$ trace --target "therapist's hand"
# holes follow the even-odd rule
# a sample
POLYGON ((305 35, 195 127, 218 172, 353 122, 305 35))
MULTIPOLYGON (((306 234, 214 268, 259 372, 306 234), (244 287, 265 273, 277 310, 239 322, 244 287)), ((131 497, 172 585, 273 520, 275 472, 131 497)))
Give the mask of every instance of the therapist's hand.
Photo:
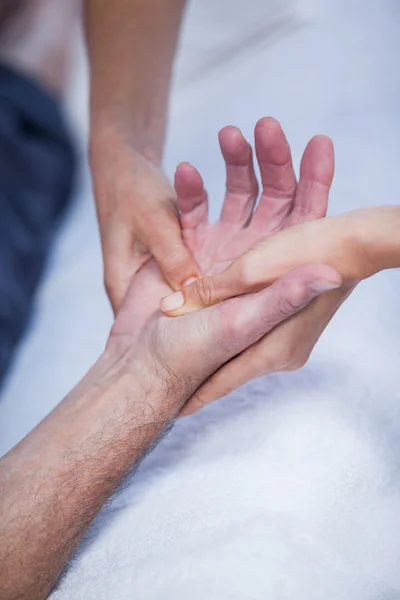
POLYGON ((119 310, 132 278, 146 261, 154 257, 163 275, 173 289, 177 290, 189 279, 199 275, 199 269, 190 251, 183 243, 175 192, 155 157, 142 155, 126 135, 113 129, 105 130, 99 128, 91 135, 90 150, 90 159, 101 238, 104 262, 104 276, 106 289, 115 313, 119 310))

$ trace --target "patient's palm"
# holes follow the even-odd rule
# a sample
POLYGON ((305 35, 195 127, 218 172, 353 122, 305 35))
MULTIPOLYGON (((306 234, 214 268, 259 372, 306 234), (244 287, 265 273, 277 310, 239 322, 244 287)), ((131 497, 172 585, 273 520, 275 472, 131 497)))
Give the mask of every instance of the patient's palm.
POLYGON ((214 274, 221 271, 236 258, 252 247, 264 237, 303 221, 313 220, 325 216, 327 207, 329 189, 333 176, 334 160, 332 143, 327 137, 319 136, 311 140, 303 155, 300 182, 296 182, 289 146, 279 124, 272 119, 264 119, 256 127, 255 138, 262 183, 262 192, 257 206, 258 185, 253 166, 251 148, 236 128, 228 127, 220 133, 221 148, 226 164, 226 191, 224 204, 219 221, 212 224, 207 220, 207 197, 201 176, 195 168, 186 162, 178 167, 175 177, 175 184, 181 216, 184 239, 197 261, 203 275, 214 274))

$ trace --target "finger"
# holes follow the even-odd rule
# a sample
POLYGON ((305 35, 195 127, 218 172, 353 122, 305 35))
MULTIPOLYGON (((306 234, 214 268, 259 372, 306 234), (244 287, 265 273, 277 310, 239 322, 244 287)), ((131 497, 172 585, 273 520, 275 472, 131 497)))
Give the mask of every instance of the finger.
POLYGON ((255 130, 255 148, 260 171, 262 186, 262 193, 252 223, 264 226, 268 232, 278 230, 292 209, 297 184, 289 145, 285 135, 278 121, 270 117, 266 117, 258 121, 255 130))
POLYGON ((219 134, 219 141, 226 168, 226 190, 224 203, 221 215, 221 221, 227 223, 243 226, 247 223, 252 213, 258 194, 258 184, 254 169, 252 153, 252 149, 249 143, 247 142, 238 128, 229 126, 222 129, 219 134))
POLYGON ((143 265, 150 257, 150 253, 145 253, 140 260, 132 261, 125 265, 113 259, 106 262, 104 266, 104 285, 113 310, 114 316, 117 314, 122 304, 130 284, 132 278, 143 265))
POLYGON ((316 298, 300 311, 287 320, 281 323, 257 342, 227 363, 205 382, 184 407, 180 416, 185 416, 195 412, 211 402, 228 394, 238 387, 258 377, 275 372, 300 369, 306 362, 320 336, 348 294, 339 289, 316 298))
POLYGON ((181 223, 183 229, 195 229, 202 223, 207 222, 208 218, 208 201, 207 194, 204 188, 202 177, 196 168, 189 163, 185 162, 179 164, 175 173, 174 185, 177 196, 178 207, 181 212, 181 223))
POLYGON ((107 294, 111 303, 114 314, 115 316, 120 308, 132 279, 138 270, 149 260, 151 255, 144 247, 132 254, 131 243, 131 231, 122 227, 118 227, 118 235, 108 235, 103 240, 104 270, 104 282, 107 294))
POLYGON ((312 138, 306 148, 302 158, 300 170, 300 179, 298 184, 292 213, 289 218, 286 226, 291 226, 300 222, 313 220, 326 216, 328 204, 329 194, 334 174, 334 148, 332 140, 326 136, 319 135, 312 138))
POLYGON ((268 288, 253 294, 231 299, 220 305, 211 308, 209 314, 205 318, 205 312, 200 312, 193 316, 198 320, 206 318, 207 326, 213 333, 210 338, 208 330, 203 327, 204 337, 213 342, 213 350, 209 358, 217 368, 255 343, 281 323, 301 310, 319 295, 338 287, 341 283, 340 275, 331 268, 321 265, 314 265, 297 269, 287 274, 268 288))
MULTIPOLYGON (((170 316, 178 316, 196 311, 220 302, 232 297, 258 291, 262 289, 295 267, 313 262, 312 256, 306 262, 302 261, 296 265, 293 259, 289 261, 285 260, 284 252, 287 247, 286 234, 283 233, 277 236, 269 236, 266 240, 243 254, 222 272, 215 275, 202 278, 185 287, 179 292, 161 299, 160 304, 161 310, 170 316), (265 258, 269 257, 268 263, 265 258)), ((291 245, 298 243, 295 238, 290 240, 291 245)), ((294 233, 294 229, 288 231, 294 233)))
POLYGON ((201 277, 201 272, 196 262, 191 253, 184 243, 180 226, 179 221, 173 222, 169 220, 164 225, 159 223, 159 230, 163 231, 163 235, 155 237, 149 245, 149 248, 166 280, 174 290, 179 290, 190 282, 197 280, 201 277))

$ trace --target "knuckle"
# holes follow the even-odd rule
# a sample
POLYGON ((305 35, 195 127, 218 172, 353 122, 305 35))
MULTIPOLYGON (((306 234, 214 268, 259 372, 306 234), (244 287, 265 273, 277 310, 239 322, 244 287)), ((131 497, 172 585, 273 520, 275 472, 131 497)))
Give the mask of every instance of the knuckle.
POLYGON ((243 332, 244 328, 244 319, 242 313, 238 312, 238 313, 234 314, 226 321, 225 328, 224 332, 228 341, 235 338, 243 332))
POLYGON ((221 321, 221 334, 220 343, 226 342, 227 346, 231 345, 233 340, 235 340, 239 335, 242 339, 248 332, 248 325, 250 317, 250 313, 242 310, 231 310, 232 307, 226 307, 222 304, 220 305, 221 321))
POLYGON ((306 305, 309 298, 309 291, 308 287, 304 282, 296 281, 287 281, 282 283, 280 298, 278 302, 278 309, 282 317, 285 317, 293 314, 306 305))
POLYGON ((211 277, 207 277, 202 279, 198 280, 194 286, 192 286, 192 292, 194 301, 204 307, 212 305, 213 303, 215 292, 215 287, 213 281, 211 277))

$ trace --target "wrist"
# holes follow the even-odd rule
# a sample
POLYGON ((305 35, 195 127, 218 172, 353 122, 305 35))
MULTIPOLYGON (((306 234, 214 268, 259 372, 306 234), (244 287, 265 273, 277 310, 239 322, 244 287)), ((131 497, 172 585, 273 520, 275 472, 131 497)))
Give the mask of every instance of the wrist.
POLYGON ((138 119, 133 116, 132 112, 124 109, 92 109, 90 121, 89 150, 89 157, 91 161, 98 155, 103 153, 114 154, 118 151, 119 146, 129 147, 132 152, 136 153, 141 157, 145 157, 148 161, 157 166, 161 166, 165 134, 164 123, 146 123, 145 119, 138 119))
POLYGON ((141 425, 158 424, 161 430, 176 417, 190 394, 183 383, 181 377, 155 357, 150 355, 148 351, 138 351, 130 341, 111 334, 105 350, 99 360, 102 380, 112 387, 116 402, 122 399, 132 415, 140 416, 141 425))
POLYGON ((364 217, 358 231, 358 239, 365 253, 369 265, 367 276, 368 277, 382 270, 400 267, 400 206, 383 206, 363 209, 364 217))

